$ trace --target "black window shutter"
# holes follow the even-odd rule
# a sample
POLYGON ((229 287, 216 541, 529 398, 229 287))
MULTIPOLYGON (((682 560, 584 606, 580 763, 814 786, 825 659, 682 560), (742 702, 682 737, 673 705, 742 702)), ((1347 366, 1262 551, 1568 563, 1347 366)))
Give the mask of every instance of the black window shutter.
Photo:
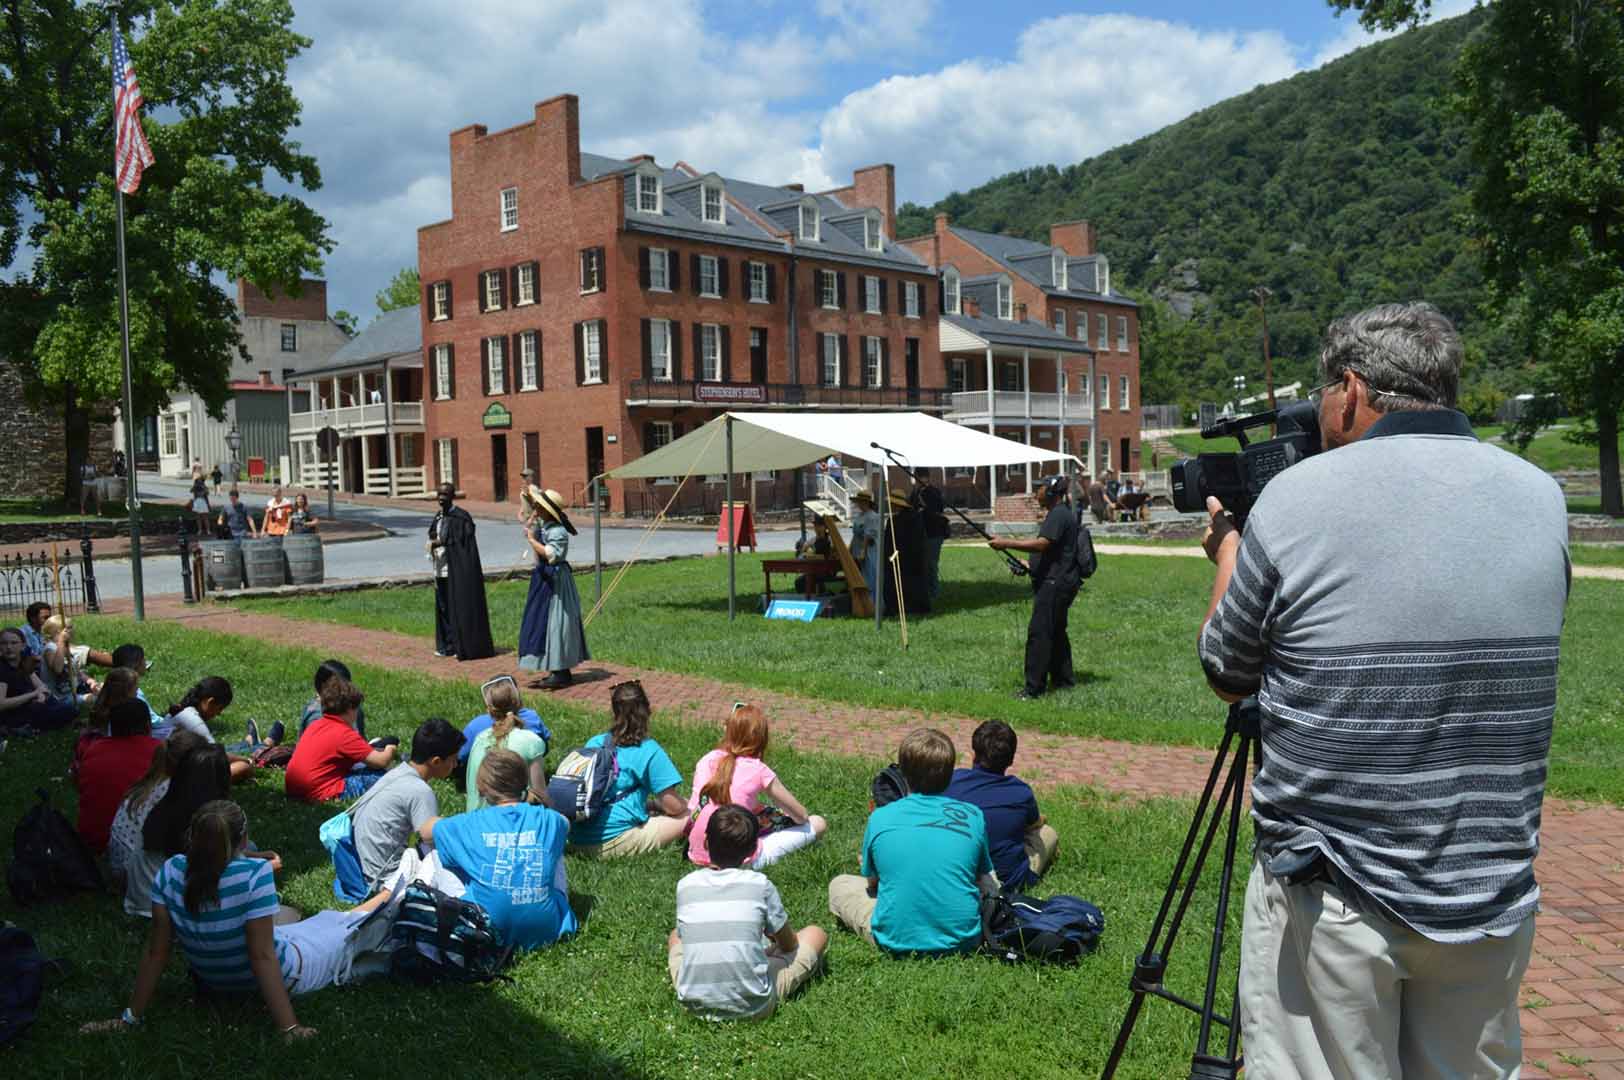
POLYGON ((673 440, 682 436, 685 427, 681 421, 672 421, 672 432, 673 440))
POLYGON ((674 321, 669 324, 668 339, 672 377, 673 382, 681 382, 683 378, 682 371, 682 340, 680 330, 680 323, 674 321))
POLYGON ((721 376, 723 382, 732 382, 731 371, 730 327, 724 325, 719 328, 719 342, 721 366, 721 376))
POLYGON ((507 274, 500 269, 493 271, 498 283, 499 308, 505 308, 511 305, 512 296, 508 288, 507 274))
POLYGON ((695 252, 690 258, 691 287, 694 294, 698 295, 702 292, 701 275, 701 256, 695 252))
POLYGON ((653 379, 652 358, 652 345, 651 320, 644 317, 641 321, 642 369, 644 379, 649 380, 653 379))
POLYGON ((646 421, 643 425, 643 438, 642 449, 645 454, 654 449, 653 445, 654 439, 654 425, 652 421, 646 421))
POLYGON ((454 345, 448 344, 446 348, 446 359, 448 370, 449 397, 453 399, 456 397, 456 384, 454 345))
POLYGON ((751 297, 751 284, 753 277, 753 270, 756 263, 750 260, 746 260, 741 263, 741 298, 748 301, 751 297))
POLYGON ((766 294, 765 299, 770 303, 775 302, 776 282, 776 269, 774 265, 770 263, 766 265, 766 294))
POLYGON ((520 334, 515 334, 505 340, 506 351, 503 372, 504 384, 503 393, 510 393, 517 389, 518 378, 516 369, 518 362, 520 334))
POLYGON ((681 276, 680 269, 681 263, 680 254, 673 250, 667 250, 665 257, 667 265, 668 285, 671 292, 675 293, 681 290, 681 276))
POLYGON ((853 353, 851 348, 852 340, 851 335, 842 335, 839 339, 840 358, 846 383, 853 386, 860 386, 862 378, 862 365, 860 359, 853 361, 853 353))
POLYGON ((639 282, 642 289, 649 289, 651 284, 650 271, 651 253, 648 246, 640 246, 639 251, 639 282))
POLYGON ((836 286, 836 306, 844 311, 847 307, 846 274, 836 271, 826 271, 834 275, 836 286))
POLYGON ((590 249, 582 249, 579 254, 579 272, 578 276, 579 288, 582 290, 586 290, 588 278, 587 273, 588 261, 590 254, 590 249))
POLYGON ((482 394, 487 396, 491 394, 491 387, 489 377, 489 355, 490 339, 482 338, 480 342, 480 359, 482 394))
POLYGON ((575 370, 577 385, 585 383, 584 351, 584 323, 575 323, 574 328, 575 370))
POLYGON ((604 247, 592 248, 595 255, 596 264, 598 275, 598 288, 602 291, 607 291, 607 268, 604 247))
MULTIPOLYGON (((600 378, 605 383, 610 382, 610 373, 608 351, 608 337, 606 320, 597 320, 599 332, 600 354, 600 378)), ((602 249, 598 249, 601 255, 602 249)))
POLYGON ((434 318, 435 314, 433 302, 435 291, 435 283, 430 283, 424 286, 423 303, 423 311, 427 313, 430 319, 434 318))
POLYGON ((539 391, 544 389, 544 359, 542 331, 538 328, 532 332, 534 336, 536 357, 536 380, 535 389, 539 391))
POLYGON ((541 294, 540 284, 539 261, 532 261, 529 263, 532 273, 532 282, 533 298, 539 303, 541 294))
POLYGON ((718 286, 717 291, 720 296, 726 297, 729 292, 729 261, 726 257, 717 256, 717 264, 718 286))
POLYGON ((692 326, 693 349, 695 358, 695 366, 694 371, 696 380, 702 381, 705 377, 703 342, 703 328, 701 323, 695 322, 692 326))
POLYGON ((878 285, 879 310, 882 315, 888 312, 888 279, 880 278, 878 285))
POLYGON ((945 298, 945 276, 938 276, 938 308, 941 312, 946 313, 947 309, 945 298))
POLYGON ((454 438, 451 441, 452 474, 450 481, 454 487, 459 486, 460 475, 460 471, 458 449, 458 440, 454 438))
POLYGON ((517 303, 519 299, 519 290, 518 286, 519 266, 515 265, 507 270, 508 296, 513 304, 517 303))
POLYGON ((889 338, 882 338, 880 342, 880 381, 882 387, 891 385, 890 370, 889 338))

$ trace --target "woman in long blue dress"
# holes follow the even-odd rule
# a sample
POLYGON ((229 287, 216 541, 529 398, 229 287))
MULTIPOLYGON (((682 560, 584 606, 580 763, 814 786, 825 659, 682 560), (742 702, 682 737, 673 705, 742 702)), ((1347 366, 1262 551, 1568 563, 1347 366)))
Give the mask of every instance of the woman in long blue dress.
POLYGON ((572 684, 571 668, 590 658, 583 629, 581 601, 567 557, 570 537, 577 532, 563 508, 560 493, 531 486, 521 496, 530 512, 524 536, 537 556, 519 636, 520 667, 525 670, 549 672, 546 678, 531 685, 551 691, 572 684))

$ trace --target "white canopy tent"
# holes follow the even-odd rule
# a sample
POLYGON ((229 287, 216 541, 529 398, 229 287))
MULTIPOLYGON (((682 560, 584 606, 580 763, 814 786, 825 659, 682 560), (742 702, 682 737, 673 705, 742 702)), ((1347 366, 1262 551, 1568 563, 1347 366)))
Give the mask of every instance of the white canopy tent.
MULTIPOLYGON (((607 476, 619 479, 722 474, 725 478, 725 502, 732 504, 734 473, 800 468, 834 454, 884 466, 893 462, 886 449, 911 468, 941 468, 1079 462, 1074 456, 1015 442, 918 412, 896 413, 848 412, 729 412, 722 414, 677 440, 608 472, 607 476)), ((735 544, 729 535, 729 616, 735 616, 735 544)), ((601 548, 596 562, 601 567, 601 548)))

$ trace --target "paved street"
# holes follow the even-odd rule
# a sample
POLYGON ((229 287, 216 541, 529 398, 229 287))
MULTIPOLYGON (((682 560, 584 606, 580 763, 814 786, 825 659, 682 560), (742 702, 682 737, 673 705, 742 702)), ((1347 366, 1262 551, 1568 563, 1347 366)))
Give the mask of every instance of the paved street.
MULTIPOLYGON (((328 580, 419 573, 430 569, 423 545, 436 506, 425 500, 421 509, 352 504, 339 500, 334 504, 339 518, 388 530, 391 535, 381 539, 325 546, 324 554, 328 580)), ((478 529, 483 564, 488 571, 521 564, 525 551, 518 521, 479 518, 478 529)), ((145 595, 178 594, 182 589, 180 561, 173 538, 158 538, 144 548, 143 567, 145 595)), ((643 546, 640 557, 651 558, 714 552, 714 533, 703 529, 667 529, 658 530, 643 546)), ((101 596, 111 599, 132 595, 130 559, 96 559, 96 576, 101 596)), ((627 526, 603 528, 603 557, 607 563, 630 557, 643 539, 643 528, 627 526)), ((190 486, 186 481, 160 479, 145 473, 139 480, 143 501, 184 499, 190 486)), ((593 530, 589 521, 576 521, 581 534, 572 540, 572 558, 579 564, 591 563, 594 546, 593 530)), ((268 496, 248 492, 242 499, 256 514, 262 511, 268 496)), ((327 516, 325 495, 311 501, 318 518, 327 516)), ((767 546, 791 547, 794 539, 785 532, 780 546, 766 539, 767 546)), ((211 502, 217 507, 223 504, 223 498, 211 502)))

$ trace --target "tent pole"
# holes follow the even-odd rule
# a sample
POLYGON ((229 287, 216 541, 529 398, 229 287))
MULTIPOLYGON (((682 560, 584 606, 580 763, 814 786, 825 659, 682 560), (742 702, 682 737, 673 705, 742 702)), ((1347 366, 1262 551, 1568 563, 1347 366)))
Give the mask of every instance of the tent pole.
POLYGON ((736 613, 736 569, 735 560, 737 536, 735 520, 732 516, 733 508, 734 457, 733 452, 733 419, 730 413, 724 418, 726 467, 724 517, 728 533, 728 582, 729 586, 728 607, 730 621, 734 620, 736 613))
POLYGON ((601 500, 599 492, 600 477, 594 476, 591 482, 591 494, 594 512, 594 572, 596 596, 594 600, 601 600, 603 591, 602 576, 602 545, 601 500))

